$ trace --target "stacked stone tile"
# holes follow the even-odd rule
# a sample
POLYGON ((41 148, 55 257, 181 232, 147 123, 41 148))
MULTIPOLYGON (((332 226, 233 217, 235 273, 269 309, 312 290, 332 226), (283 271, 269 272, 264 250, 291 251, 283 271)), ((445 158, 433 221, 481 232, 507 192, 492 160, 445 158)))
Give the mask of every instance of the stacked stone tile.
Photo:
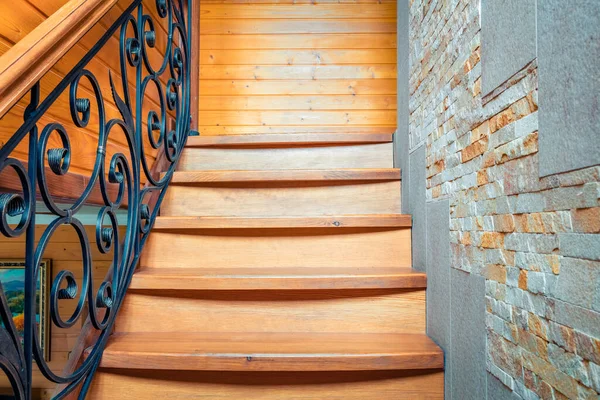
POLYGON ((486 371, 501 382, 514 398, 535 399, 597 399, 600 392, 600 165, 542 177, 539 172, 538 121, 538 64, 535 58, 491 93, 482 93, 481 28, 479 0, 415 0, 409 2, 410 12, 409 140, 411 155, 423 145, 426 150, 426 202, 447 200, 449 205, 451 268, 485 278, 485 292, 480 300, 485 303, 486 371))

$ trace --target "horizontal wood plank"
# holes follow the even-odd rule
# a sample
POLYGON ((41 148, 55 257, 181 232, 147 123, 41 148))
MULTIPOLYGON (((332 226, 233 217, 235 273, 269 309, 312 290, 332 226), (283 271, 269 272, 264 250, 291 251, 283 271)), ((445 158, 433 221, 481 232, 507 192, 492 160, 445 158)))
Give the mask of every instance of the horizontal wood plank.
POLYGON ((292 5, 282 4, 239 4, 235 5, 223 4, 202 4, 200 14, 201 21, 213 19, 252 19, 256 18, 265 19, 297 19, 301 18, 320 19, 338 19, 347 18, 351 19, 364 18, 394 18, 396 15, 396 5, 393 3, 385 3, 381 4, 375 4, 371 7, 365 7, 359 4, 296 4, 292 5))
POLYGON ((302 34, 357 33, 396 33, 396 22, 395 18, 387 18, 385 19, 350 19, 328 20, 297 19, 293 20, 277 20, 263 19, 241 20, 234 19, 230 20, 205 20, 200 26, 200 35, 210 34, 227 35, 238 34, 302 34))
POLYGON ((219 49, 312 49, 316 48, 321 49, 395 49, 397 45, 397 39, 395 34, 391 33, 368 33, 348 35, 344 34, 315 34, 307 33, 302 35, 282 34, 277 35, 263 34, 233 35, 226 34, 218 35, 205 34, 201 36, 200 47, 201 50, 219 49))
POLYGON ((377 4, 394 3, 396 0, 200 0, 201 6, 212 4, 289 4, 333 4, 371 4, 369 5, 377 4))
POLYGON ((395 124, 388 126, 217 126, 198 126, 201 136, 230 135, 250 135, 273 134, 319 134, 323 133, 328 134, 352 134, 369 132, 374 133, 388 134, 395 131, 395 124))
POLYGON ((312 268, 308 267, 288 268, 222 268, 200 268, 196 269, 168 268, 155 269, 151 268, 141 269, 134 274, 130 288, 132 290, 282 290, 354 289, 395 288, 426 288, 426 275, 407 267, 393 268, 312 268))
MULTIPOLYGON (((310 79, 315 80, 338 79, 396 79, 396 65, 394 64, 360 65, 312 65, 308 66, 292 65, 211 65, 205 64, 200 67, 200 79, 219 79, 228 80, 232 79, 251 80, 265 80, 310 79)), ((355 59, 352 63, 356 63, 355 59)))
POLYGON ((285 134, 226 136, 209 137, 203 136, 190 137, 187 143, 187 147, 195 147, 258 146, 308 146, 316 144, 322 145, 329 144, 348 144, 384 143, 392 141, 392 134, 388 133, 366 133, 362 134, 358 133, 338 134, 318 134, 285 134))
POLYGON ((330 96, 328 95, 298 95, 280 96, 266 95, 264 96, 199 96, 199 104, 203 111, 220 111, 231 110, 235 111, 266 110, 281 110, 281 112, 289 110, 395 110, 397 105, 395 95, 365 95, 361 96, 343 95, 330 96))
POLYGON ((396 114, 395 110, 345 110, 333 111, 329 110, 279 111, 226 111, 199 111, 199 118, 202 125, 214 125, 219 126, 223 125, 232 126, 243 125, 241 126, 256 125, 274 125, 279 126, 290 125, 294 126, 303 125, 393 125, 396 120, 396 114))
POLYGON ((200 50, 200 63, 206 65, 309 65, 330 64, 334 65, 353 64, 396 64, 396 49, 318 49, 308 50, 294 49, 284 50, 276 49, 274 50, 200 50))
POLYGON ((306 182, 339 181, 381 181, 400 180, 400 169, 393 169, 340 169, 318 170, 265 170, 223 171, 179 171, 174 174, 171 182, 177 184, 216 183, 269 182, 297 182, 302 183, 306 182))
MULTIPOLYGON (((396 79, 366 79, 364 80, 324 80, 320 81, 308 80, 292 80, 280 81, 274 80, 266 81, 244 80, 200 80, 200 92, 206 95, 241 95, 245 96, 252 95, 354 95, 396 95, 396 79)), ((199 124, 203 125, 201 119, 199 124)))
POLYGON ((277 217, 271 218, 217 217, 157 217, 154 227, 155 230, 176 230, 219 229, 274 229, 297 228, 333 228, 337 229, 350 228, 411 228, 411 215, 391 214, 389 215, 355 215, 312 217, 277 217))
POLYGON ((309 334, 291 333, 235 333, 227 334, 163 333, 139 333, 117 334, 112 337, 103 354, 101 366, 105 368, 123 368, 234 371, 336 371, 361 370, 443 369, 443 352, 427 335, 409 334, 398 335, 388 334, 377 334, 335 333, 329 334, 313 333, 309 334))

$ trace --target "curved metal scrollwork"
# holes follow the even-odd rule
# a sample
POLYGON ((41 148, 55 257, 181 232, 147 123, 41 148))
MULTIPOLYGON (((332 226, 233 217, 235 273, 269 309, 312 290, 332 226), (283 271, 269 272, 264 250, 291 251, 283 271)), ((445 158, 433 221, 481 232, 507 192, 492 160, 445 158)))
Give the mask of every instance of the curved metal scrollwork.
POLYGON ((17 399, 31 398, 32 368, 34 362, 45 378, 61 386, 62 390, 55 398, 60 399, 77 389, 81 398, 85 397, 133 273, 190 130, 190 16, 191 0, 155 0, 153 14, 146 10, 150 1, 135 0, 129 5, 98 42, 43 100, 39 82, 31 89, 29 104, 24 113, 24 122, 0 150, 0 174, 10 171, 17 179, 20 190, 0 194, 0 235, 9 238, 25 237, 26 246, 24 336, 21 342, 0 282, 0 367, 8 378, 17 399), (59 227, 68 225, 79 238, 82 276, 78 281, 72 270, 59 271, 51 284, 49 305, 52 325, 59 330, 72 327, 86 316, 99 333, 97 342, 88 350, 87 357, 73 372, 65 375, 51 369, 44 357, 35 318, 37 276, 48 245, 59 227), (82 193, 73 195, 74 200, 66 206, 55 199, 51 182, 68 174, 75 158, 72 140, 79 132, 50 117, 41 119, 62 94, 69 97, 70 120, 77 128, 97 130, 97 144, 92 169, 82 193), (88 64, 113 37, 118 37, 120 46, 119 64, 114 66, 121 76, 108 72, 102 79, 87 69, 88 64), (78 214, 99 188, 102 204, 97 215, 95 234, 90 238, 78 214), (101 253, 112 255, 111 274, 97 288, 93 287, 93 247, 101 253), (38 198, 53 217, 39 238, 35 237, 36 212, 39 204, 38 198), (159 177, 153 176, 149 156, 161 150, 167 161, 167 172, 159 177), (120 138, 128 151, 111 154, 107 149, 114 138, 120 138), (151 56, 150 49, 155 48, 160 34, 165 35, 161 59, 151 56), (59 312, 59 306, 66 299, 75 305, 69 315, 59 312), (108 118, 106 98, 112 98, 110 107, 118 109, 118 117, 108 118), (16 149, 28 146, 27 160, 13 155, 16 149), (126 222, 118 221, 117 210, 126 211, 126 222), (105 82, 108 77, 110 88, 102 88, 99 81, 105 82), (153 91, 153 102, 149 101, 148 91, 153 91), (166 29, 158 30, 159 22, 166 29))

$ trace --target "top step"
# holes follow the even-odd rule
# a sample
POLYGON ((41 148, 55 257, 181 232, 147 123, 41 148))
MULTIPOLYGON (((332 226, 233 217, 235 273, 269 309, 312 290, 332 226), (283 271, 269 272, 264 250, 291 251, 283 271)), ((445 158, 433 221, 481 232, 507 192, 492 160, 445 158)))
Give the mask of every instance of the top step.
POLYGON ((190 137, 182 154, 178 170, 183 171, 226 170, 263 170, 324 169, 393 168, 393 146, 391 133, 347 133, 321 134, 314 133, 310 134, 279 134, 190 137))
POLYGON ((189 137, 186 147, 284 147, 314 145, 357 144, 387 143, 392 142, 393 134, 389 133, 388 134, 380 133, 376 134, 372 133, 342 133, 338 134, 273 134, 251 135, 208 136, 203 136, 189 137))

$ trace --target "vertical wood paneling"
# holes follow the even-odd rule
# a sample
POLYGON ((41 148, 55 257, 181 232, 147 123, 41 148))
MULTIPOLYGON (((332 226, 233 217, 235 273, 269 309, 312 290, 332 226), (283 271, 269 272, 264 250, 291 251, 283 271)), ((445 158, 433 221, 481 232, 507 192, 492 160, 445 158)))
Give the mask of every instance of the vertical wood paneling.
POLYGON ((396 4, 392 1, 362 0, 331 1, 243 0, 200 0, 200 68, 199 131, 205 135, 303 132, 349 132, 394 131, 396 118, 396 4))

